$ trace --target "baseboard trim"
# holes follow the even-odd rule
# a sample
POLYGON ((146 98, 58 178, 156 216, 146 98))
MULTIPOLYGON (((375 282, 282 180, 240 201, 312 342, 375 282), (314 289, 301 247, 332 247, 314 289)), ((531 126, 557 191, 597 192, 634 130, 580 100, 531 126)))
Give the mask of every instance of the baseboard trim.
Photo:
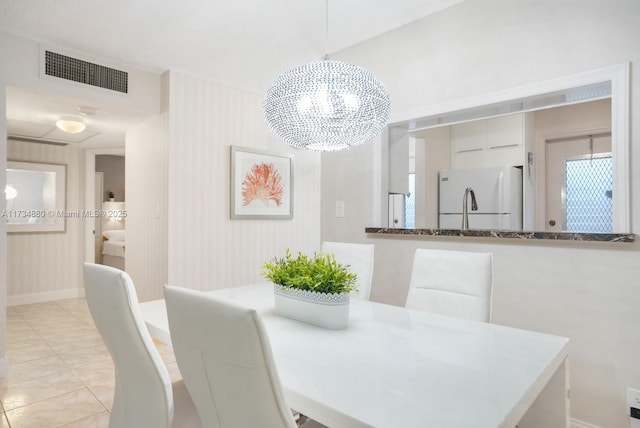
POLYGON ((570 418, 570 427, 573 428, 602 428, 600 427, 574 418, 570 418))
POLYGON ((70 289, 51 291, 47 292, 26 294, 10 296, 7 296, 7 306, 9 307, 13 306, 45 302, 58 300, 78 298, 84 298, 84 288, 73 288, 75 289, 70 289))

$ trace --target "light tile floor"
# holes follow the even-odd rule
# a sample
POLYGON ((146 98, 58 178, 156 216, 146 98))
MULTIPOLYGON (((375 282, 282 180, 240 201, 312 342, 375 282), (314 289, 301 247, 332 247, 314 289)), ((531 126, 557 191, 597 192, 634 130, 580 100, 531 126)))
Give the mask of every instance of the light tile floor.
MULTIPOLYGON (((0 380, 0 397, 1 411, 0 428, 52 428, 56 427, 75 428, 99 428, 108 426, 109 414, 113 399, 114 373, 112 360, 94 324, 84 299, 65 300, 11 307, 7 308, 6 351, 9 366, 7 379, 0 380)), ((174 381, 181 378, 171 347, 159 342, 155 342, 174 381)))

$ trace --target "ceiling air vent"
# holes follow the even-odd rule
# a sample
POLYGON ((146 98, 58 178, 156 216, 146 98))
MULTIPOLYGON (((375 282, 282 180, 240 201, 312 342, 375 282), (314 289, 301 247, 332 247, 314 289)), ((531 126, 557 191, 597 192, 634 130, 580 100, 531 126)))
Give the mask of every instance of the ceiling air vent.
POLYGON ((46 50, 45 53, 45 75, 51 76, 90 85, 123 93, 128 93, 128 73, 123 71, 92 63, 46 50))

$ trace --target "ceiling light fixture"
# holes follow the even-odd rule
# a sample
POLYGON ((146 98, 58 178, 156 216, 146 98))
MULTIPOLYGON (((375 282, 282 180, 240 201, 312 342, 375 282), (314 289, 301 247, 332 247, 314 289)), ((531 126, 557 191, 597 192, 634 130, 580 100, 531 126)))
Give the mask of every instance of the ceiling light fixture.
POLYGON ((84 121, 80 118, 72 118, 69 117, 65 118, 61 118, 56 122, 56 126, 63 131, 69 133, 73 134, 81 132, 86 128, 84 121))
MULTIPOLYGON (((302 65, 292 69, 277 77, 266 93, 263 106, 266 122, 273 133, 292 146, 309 150, 322 151, 337 151, 351 148, 363 144, 378 135, 386 124, 390 114, 390 98, 382 83, 370 72, 356 65, 340 61, 329 60, 326 52, 324 59, 320 61, 302 65)), ((326 39, 328 52, 328 0, 326 0, 326 39)))

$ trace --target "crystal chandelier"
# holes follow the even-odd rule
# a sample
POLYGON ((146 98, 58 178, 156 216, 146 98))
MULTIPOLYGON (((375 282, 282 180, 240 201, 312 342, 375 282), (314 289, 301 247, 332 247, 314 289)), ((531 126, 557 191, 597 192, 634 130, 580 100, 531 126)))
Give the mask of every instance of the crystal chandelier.
POLYGON ((273 133, 294 147, 318 151, 337 151, 355 147, 368 141, 379 134, 389 118, 390 112, 390 100, 387 91, 372 73, 356 65, 328 59, 326 55, 324 60, 299 66, 288 71, 278 77, 266 93, 263 106, 266 121, 273 133))

